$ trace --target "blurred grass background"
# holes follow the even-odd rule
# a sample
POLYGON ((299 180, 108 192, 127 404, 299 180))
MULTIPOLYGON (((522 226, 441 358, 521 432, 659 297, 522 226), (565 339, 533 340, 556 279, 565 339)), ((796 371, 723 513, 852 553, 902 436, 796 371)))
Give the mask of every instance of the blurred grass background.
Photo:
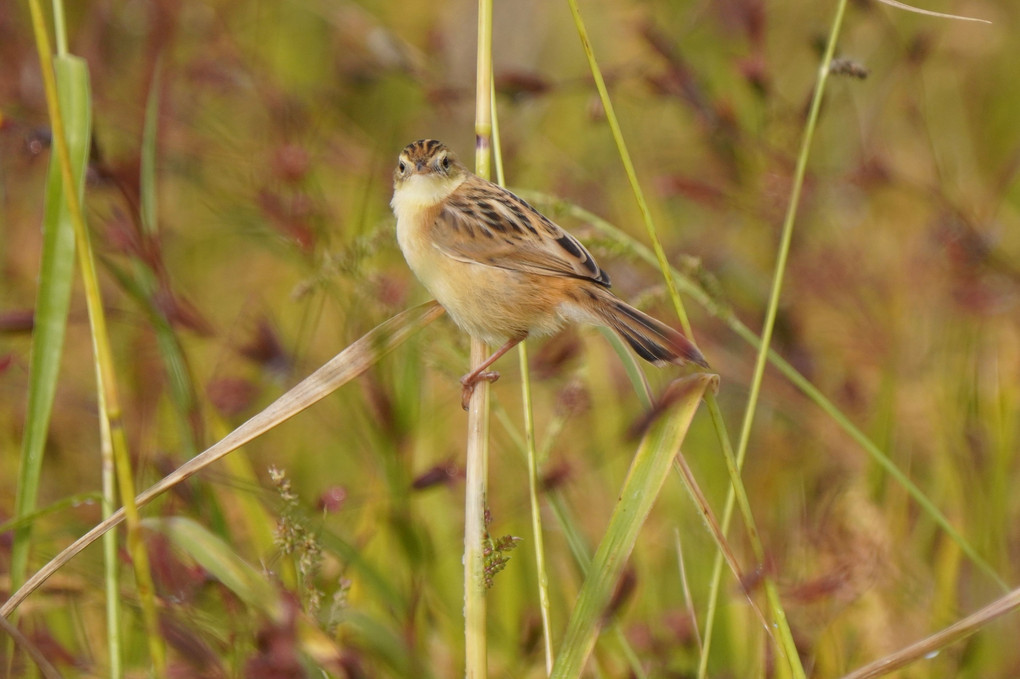
MULTIPOLYGON (((70 46, 91 70, 95 145, 86 192, 87 214, 102 273, 130 445, 142 488, 200 450, 376 324, 425 297, 397 250, 389 207, 392 165, 403 144, 424 136, 442 139, 471 161, 476 8, 473 2, 178 2, 97 2, 68 7, 70 46), (145 108, 151 89, 158 90, 157 231, 142 229, 140 167, 145 108), (196 403, 174 400, 158 327, 168 321, 181 345, 196 403), (157 282, 148 293, 140 270, 157 282)), ((1020 406, 1019 88, 1013 76, 1020 8, 1011 3, 943 2, 927 8, 991 18, 991 26, 923 18, 862 0, 851 4, 837 52, 868 73, 831 79, 812 155, 777 328, 776 348, 895 460, 1008 583, 1018 579, 1017 442, 1020 406)), ((456 380, 466 369, 466 339, 441 320, 344 390, 244 449, 261 483, 238 479, 220 465, 146 512, 194 517, 247 558, 284 578, 292 555, 262 550, 236 517, 238 492, 305 526, 323 553, 317 571, 292 587, 305 609, 319 591, 318 619, 341 640, 347 676, 457 676, 461 662, 461 464, 465 428, 456 380), (284 470, 298 504, 282 501, 268 467, 284 470)), ((669 257, 698 256, 724 302, 751 328, 759 328, 803 122, 832 8, 823 3, 601 1, 584 5, 591 36, 669 257)), ((836 676, 945 625, 1002 593, 829 418, 770 370, 743 475, 794 633, 814 676, 836 676)), ((544 191, 585 207, 643 241, 643 227, 602 114, 566 3, 495 3, 494 60, 504 159, 509 186, 544 191)), ((23 3, 0 4, 0 191, 0 520, 12 512, 24 408, 49 132, 35 51, 23 3)), ((538 440, 550 450, 544 473, 592 545, 603 529, 634 447, 625 431, 642 413, 615 354, 597 332, 572 330, 532 347, 538 440)), ((678 483, 669 482, 631 558, 635 586, 615 617, 650 676, 688 676, 697 668, 697 649, 679 578, 674 529, 680 529, 695 614, 701 615, 714 546, 678 483)), ((172 669, 185 676, 266 675, 268 647, 293 633, 260 620, 164 539, 149 539, 172 669)), ((39 501, 41 507, 99 487, 95 381, 83 300, 74 299, 39 501)), ((104 675, 100 553, 92 548, 21 608, 25 632, 67 673, 104 675)), ((489 593, 490 669, 495 676, 543 676, 533 556, 525 538, 489 593)), ((493 534, 530 535, 515 361, 502 361, 493 426, 490 495, 493 534)), ((1006 618, 901 675, 1011 677, 1020 672, 1016 619, 1006 618)), ((768 676, 770 661, 744 597, 729 583, 710 665, 711 676, 768 676)), ((699 346, 723 379, 719 399, 735 434, 755 353, 715 317, 689 304, 699 346)), ((665 318, 670 314, 657 271, 598 238, 587 224, 556 216, 591 245, 621 295, 665 318)), ((36 521, 31 564, 36 567, 98 520, 98 506, 86 502, 36 521)), ((684 449, 713 505, 720 505, 728 479, 707 417, 701 415, 684 449)), ((548 523, 554 630, 564 624, 581 580, 563 535, 548 523)), ((127 575, 126 665, 138 672, 147 660, 127 575)), ((612 678, 629 672, 620 650, 606 640, 591 667, 612 678)), ((10 551, 0 535, 0 573, 10 551)), ((748 559, 739 531, 732 544, 748 559)))

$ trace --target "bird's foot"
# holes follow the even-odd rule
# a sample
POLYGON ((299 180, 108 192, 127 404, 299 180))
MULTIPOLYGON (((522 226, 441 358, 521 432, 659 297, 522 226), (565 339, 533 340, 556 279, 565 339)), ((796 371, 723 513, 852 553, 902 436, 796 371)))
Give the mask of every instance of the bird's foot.
POLYGON ((477 383, 482 381, 489 382, 494 382, 499 379, 500 373, 496 371, 482 371, 475 373, 470 373, 461 378, 462 390, 462 407, 466 412, 469 408, 469 403, 477 383))

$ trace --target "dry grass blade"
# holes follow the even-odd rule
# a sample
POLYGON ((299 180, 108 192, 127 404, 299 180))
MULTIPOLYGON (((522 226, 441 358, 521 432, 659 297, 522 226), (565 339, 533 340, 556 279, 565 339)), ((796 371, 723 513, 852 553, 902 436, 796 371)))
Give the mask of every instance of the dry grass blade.
POLYGON ((922 9, 893 0, 880 0, 878 1, 890 6, 910 12, 941 18, 964 21, 976 22, 988 24, 993 22, 978 18, 964 16, 938 12, 922 9))
POLYGON ((32 659, 40 673, 47 679, 60 678, 59 672, 51 665, 42 652, 25 637, 15 625, 5 618, 0 618, 0 629, 8 634, 32 659))
MULTIPOLYGON (((444 309, 432 301, 400 313, 366 334, 256 415, 219 441, 137 496, 136 504, 139 508, 161 494, 233 451, 317 402, 366 370, 383 356, 406 340, 409 336, 441 315, 444 309)), ((121 508, 65 549, 35 574, 0 607, 0 615, 8 617, 25 598, 61 567, 111 528, 124 520, 125 511, 121 508)))
POLYGON ((692 634, 699 652, 703 652, 703 643, 700 632, 696 612, 694 606, 684 559, 683 547, 679 528, 674 528, 674 540, 676 548, 679 574, 679 579, 683 589, 684 599, 691 625, 692 634))
POLYGON ((746 586, 748 579, 738 563, 721 527, 698 484, 691 469, 687 464, 681 450, 673 459, 674 467, 681 478, 709 531, 712 535, 721 554, 730 568, 741 588, 746 599, 768 635, 772 640, 776 642, 768 621, 746 586))
POLYGON ((865 679, 881 676, 929 655, 978 631, 993 620, 1020 607, 1020 589, 1016 589, 989 605, 928 637, 844 676, 843 679, 865 679))

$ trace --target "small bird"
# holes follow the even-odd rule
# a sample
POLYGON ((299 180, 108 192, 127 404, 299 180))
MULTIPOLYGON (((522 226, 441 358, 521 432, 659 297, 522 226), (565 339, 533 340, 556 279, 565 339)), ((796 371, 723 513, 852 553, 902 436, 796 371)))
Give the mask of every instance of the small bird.
POLYGON ((462 378, 462 404, 465 409, 477 382, 497 380, 499 373, 487 370, 495 361, 526 337, 552 334, 568 321, 608 326, 632 347, 638 356, 658 366, 692 363, 709 367, 699 350, 681 333, 623 302, 609 291, 610 279, 580 242, 513 193, 470 172, 443 143, 426 138, 407 145, 400 154, 394 174, 394 190, 391 206, 397 219, 397 240, 409 267, 460 328, 472 336, 500 349, 462 378))

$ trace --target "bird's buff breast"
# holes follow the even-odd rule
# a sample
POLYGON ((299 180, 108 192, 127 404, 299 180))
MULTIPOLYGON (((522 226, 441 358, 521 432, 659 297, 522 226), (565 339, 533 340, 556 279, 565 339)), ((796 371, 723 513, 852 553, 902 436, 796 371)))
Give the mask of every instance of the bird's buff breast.
POLYGON ((464 261, 448 256, 432 244, 427 235, 428 227, 435 218, 435 211, 425 208, 406 210, 395 196, 394 209, 397 216, 397 239, 406 261, 419 280, 445 309, 455 323, 470 335, 493 345, 501 344, 510 338, 531 334, 548 334, 558 329, 562 323, 555 298, 544 289, 547 277, 464 261))

